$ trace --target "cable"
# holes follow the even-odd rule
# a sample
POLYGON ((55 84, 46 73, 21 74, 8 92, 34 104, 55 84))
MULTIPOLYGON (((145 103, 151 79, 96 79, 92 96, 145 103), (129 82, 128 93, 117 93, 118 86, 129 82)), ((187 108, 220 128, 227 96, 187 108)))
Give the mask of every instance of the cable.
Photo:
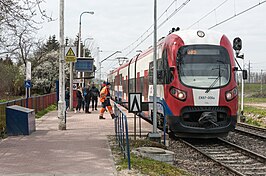
MULTIPOLYGON (((186 1, 172 12, 168 18, 164 20, 161 24, 158 25, 157 29, 159 29, 161 27, 170 19, 178 12, 186 5, 187 5, 188 2, 190 2, 190 0, 186 0, 186 1)), ((145 38, 132 49, 125 55, 128 56, 130 54, 140 45, 148 38, 152 35, 154 31, 152 31, 152 32, 148 34, 145 38)))
POLYGON ((186 29, 189 29, 193 26, 198 23, 202 20, 206 18, 208 16, 213 12, 215 11, 228 1, 229 0, 226 0, 224 1, 219 5, 215 8, 209 12, 197 21, 195 22, 186 29))
MULTIPOLYGON (((127 49, 129 48, 142 38, 151 28, 152 30, 153 25, 151 25, 144 33, 133 42, 129 45, 120 51, 128 50, 127 49)), ((159 17, 157 20, 158 22, 160 20, 165 13, 167 13, 167 12, 169 9, 177 0, 173 0, 172 2, 166 9, 159 17)))
POLYGON ((238 16, 245 13, 246 12, 262 4, 266 2, 266 0, 261 2, 260 2, 257 4, 247 9, 243 10, 243 11, 228 18, 208 28, 209 29, 211 29, 220 25, 238 16))

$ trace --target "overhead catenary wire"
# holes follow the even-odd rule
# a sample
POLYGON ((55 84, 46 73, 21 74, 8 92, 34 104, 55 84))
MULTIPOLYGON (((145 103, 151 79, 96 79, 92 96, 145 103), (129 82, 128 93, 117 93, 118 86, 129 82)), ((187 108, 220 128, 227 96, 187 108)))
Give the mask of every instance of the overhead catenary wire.
POLYGON ((211 29, 220 25, 238 16, 245 13, 245 12, 249 12, 248 11, 253 9, 258 6, 266 2, 266 0, 265 0, 261 2, 259 2, 259 3, 248 8, 244 10, 239 13, 236 13, 232 16, 218 23, 217 23, 214 25, 208 28, 209 29, 211 29))
MULTIPOLYGON (((186 0, 185 2, 181 4, 178 8, 174 8, 176 9, 170 14, 168 18, 166 18, 163 22, 158 25, 157 29, 159 29, 161 27, 169 20, 178 12, 189 3, 187 2, 190 2, 190 0, 186 0)), ((134 50, 135 52, 135 49, 139 46, 152 35, 154 31, 153 31, 149 33, 145 38, 141 40, 141 42, 137 44, 134 48, 129 51, 126 55, 127 56, 133 52, 134 50)))
MULTIPOLYGON (((120 51, 124 51, 128 49, 144 37, 145 34, 149 32, 150 28, 151 30, 153 26, 153 24, 146 30, 145 31, 145 32, 133 42, 129 45, 120 51)), ((166 9, 159 17, 157 20, 157 21, 161 19, 163 16, 163 15, 167 13, 169 9, 173 6, 173 4, 177 2, 177 0, 173 0, 171 3, 166 9)))
POLYGON ((211 14, 218 9, 228 1, 229 0, 226 0, 224 1, 215 8, 206 14, 202 17, 187 28, 188 29, 189 29, 194 26, 194 25, 198 23, 202 20, 209 16, 211 14))

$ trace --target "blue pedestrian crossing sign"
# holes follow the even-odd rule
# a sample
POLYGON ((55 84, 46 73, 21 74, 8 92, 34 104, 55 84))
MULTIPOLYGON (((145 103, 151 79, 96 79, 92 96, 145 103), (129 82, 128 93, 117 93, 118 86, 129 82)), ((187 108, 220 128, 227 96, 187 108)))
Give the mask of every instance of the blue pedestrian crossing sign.
POLYGON ((27 88, 31 88, 31 80, 26 80, 24 83, 24 87, 27 88))
POLYGON ((128 111, 129 113, 133 113, 142 112, 142 93, 129 93, 129 106, 128 111))

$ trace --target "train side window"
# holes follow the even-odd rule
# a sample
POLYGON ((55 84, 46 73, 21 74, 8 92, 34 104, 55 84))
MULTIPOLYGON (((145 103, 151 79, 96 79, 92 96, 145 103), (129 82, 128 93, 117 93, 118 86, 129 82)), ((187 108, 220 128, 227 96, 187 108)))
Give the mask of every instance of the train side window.
POLYGON ((149 85, 152 85, 153 83, 153 62, 152 60, 149 64, 149 85))
POLYGON ((119 77, 119 85, 122 85, 122 74, 120 74, 119 77))
POLYGON ((164 82, 165 78, 165 71, 163 61, 163 59, 161 58, 157 60, 157 83, 160 84, 164 84, 165 80, 164 82))

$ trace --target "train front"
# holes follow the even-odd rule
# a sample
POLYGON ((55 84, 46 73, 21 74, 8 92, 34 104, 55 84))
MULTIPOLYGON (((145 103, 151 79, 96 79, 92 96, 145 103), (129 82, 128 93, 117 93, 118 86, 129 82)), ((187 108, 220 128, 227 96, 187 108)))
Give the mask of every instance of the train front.
POLYGON ((166 95, 166 101, 171 113, 167 115, 167 120, 170 130, 178 136, 184 137, 207 138, 222 136, 227 135, 229 131, 234 130, 237 120, 238 101, 237 94, 238 94, 236 81, 235 64, 232 47, 227 37, 218 33, 207 31, 208 32, 198 31, 191 31, 190 34, 183 32, 179 32, 170 36, 169 42, 173 44, 168 45, 173 53, 168 54, 172 79, 166 87, 169 95, 166 95))

